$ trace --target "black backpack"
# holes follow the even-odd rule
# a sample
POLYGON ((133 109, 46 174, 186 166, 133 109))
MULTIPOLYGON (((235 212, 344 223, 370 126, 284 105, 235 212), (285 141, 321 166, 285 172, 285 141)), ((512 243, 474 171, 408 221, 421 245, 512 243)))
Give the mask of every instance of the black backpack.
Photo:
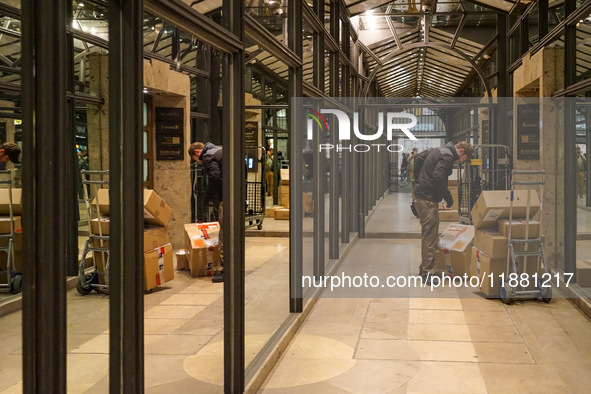
POLYGON ((414 180, 418 180, 422 167, 426 159, 429 154, 434 148, 430 148, 432 149, 425 150, 415 156, 414 161, 414 180))

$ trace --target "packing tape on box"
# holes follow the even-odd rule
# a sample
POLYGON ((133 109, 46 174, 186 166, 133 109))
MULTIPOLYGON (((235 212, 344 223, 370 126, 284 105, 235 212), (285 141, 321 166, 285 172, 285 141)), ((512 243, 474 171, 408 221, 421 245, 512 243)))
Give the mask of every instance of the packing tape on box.
POLYGON ((158 251, 158 272, 156 275, 156 282, 157 286, 159 286, 164 283, 165 283, 164 268, 164 257, 165 251, 164 247, 160 247, 158 251))
POLYGON ((449 250, 448 249, 444 249, 443 252, 445 265, 445 269, 446 273, 453 276, 453 269, 451 265, 451 254, 449 250))
POLYGON ((151 219, 156 219, 154 218, 156 217, 151 214, 144 208, 144 218, 151 219))
POLYGON ((195 238, 192 240, 192 244, 193 248, 201 248, 206 246, 205 244, 205 240, 202 238, 195 238))

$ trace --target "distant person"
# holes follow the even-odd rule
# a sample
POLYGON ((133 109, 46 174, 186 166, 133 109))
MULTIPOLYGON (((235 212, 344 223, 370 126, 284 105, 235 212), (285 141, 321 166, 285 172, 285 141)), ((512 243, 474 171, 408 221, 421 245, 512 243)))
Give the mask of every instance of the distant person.
POLYGON ((400 168, 400 172, 401 174, 407 171, 409 154, 407 153, 403 153, 402 155, 402 159, 400 168))
POLYGON ((224 278, 223 228, 223 208, 222 161, 223 153, 222 148, 211 143, 193 142, 189 148, 188 153, 191 159, 203 165, 208 180, 207 185, 206 199, 213 205, 214 214, 219 222, 219 247, 220 257, 219 262, 213 262, 214 266, 213 269, 218 273, 212 277, 212 282, 217 283, 223 282, 224 278))
POLYGON ((267 190, 266 196, 274 196, 274 162, 273 149, 269 148, 267 151, 264 164, 266 176, 267 190))
POLYGON ((412 184, 411 185, 411 190, 413 200, 414 198, 414 160, 417 154, 418 154, 418 150, 415 146, 412 151, 411 155, 407 158, 408 165, 406 169, 411 180, 412 184))
POLYGON ((582 153, 580 147, 577 146, 577 181, 578 197, 583 199, 584 191, 584 186, 586 170, 586 157, 582 153))
POLYGON ((452 173, 455 161, 463 162, 471 158, 473 150, 472 145, 464 140, 456 144, 449 142, 445 146, 425 151, 415 157, 414 163, 415 179, 415 199, 414 203, 419 215, 422 231, 421 254, 421 262, 419 271, 424 283, 429 283, 432 276, 436 274, 435 254, 437 251, 439 235, 439 227, 438 204, 444 199, 448 208, 453 205, 453 199, 448 187, 448 178, 452 173))
MULTIPOLYGON (((87 150, 83 149, 79 152, 78 160, 79 170, 80 171, 84 170, 88 171, 89 169, 89 161, 88 154, 87 150)), ((79 198, 82 199, 84 198, 84 190, 80 181, 79 196, 79 198)), ((87 195, 90 195, 90 189, 88 183, 86 186, 87 191, 87 195)), ((87 180, 89 179, 89 175, 87 174, 86 173, 85 178, 87 180)), ((80 180, 81 181, 82 177, 80 176, 79 182, 80 180)))

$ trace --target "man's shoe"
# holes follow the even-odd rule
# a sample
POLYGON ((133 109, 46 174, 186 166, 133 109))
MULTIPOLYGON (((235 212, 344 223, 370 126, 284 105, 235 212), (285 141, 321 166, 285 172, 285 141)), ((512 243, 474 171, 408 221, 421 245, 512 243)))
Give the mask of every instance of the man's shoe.
POLYGON ((224 281, 224 271, 221 271, 216 274, 216 275, 212 277, 212 283, 220 283, 224 281))

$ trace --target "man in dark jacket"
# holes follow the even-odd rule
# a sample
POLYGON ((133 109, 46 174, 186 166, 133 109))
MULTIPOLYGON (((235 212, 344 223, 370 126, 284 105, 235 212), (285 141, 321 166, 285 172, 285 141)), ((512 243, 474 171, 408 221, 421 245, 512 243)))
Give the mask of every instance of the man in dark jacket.
POLYGON ((207 177, 208 183, 206 198, 212 203, 214 214, 217 218, 219 222, 219 249, 220 255, 219 266, 212 267, 218 272, 212 279, 212 282, 216 283, 223 282, 223 266, 224 262, 223 251, 223 211, 222 162, 223 149, 209 142, 204 144, 201 142, 195 142, 191 144, 188 153, 192 159, 203 165, 207 177))
POLYGON ((453 199, 448 188, 448 178, 452 173, 455 161, 463 162, 471 157, 473 149, 470 143, 463 141, 454 145, 451 141, 442 147, 436 148, 429 151, 421 167, 415 175, 415 206, 418 212, 422 230, 422 259, 419 270, 421 275, 426 282, 430 281, 429 276, 436 274, 435 254, 438 246, 439 228, 438 203, 445 199, 447 207, 453 206, 453 199))

